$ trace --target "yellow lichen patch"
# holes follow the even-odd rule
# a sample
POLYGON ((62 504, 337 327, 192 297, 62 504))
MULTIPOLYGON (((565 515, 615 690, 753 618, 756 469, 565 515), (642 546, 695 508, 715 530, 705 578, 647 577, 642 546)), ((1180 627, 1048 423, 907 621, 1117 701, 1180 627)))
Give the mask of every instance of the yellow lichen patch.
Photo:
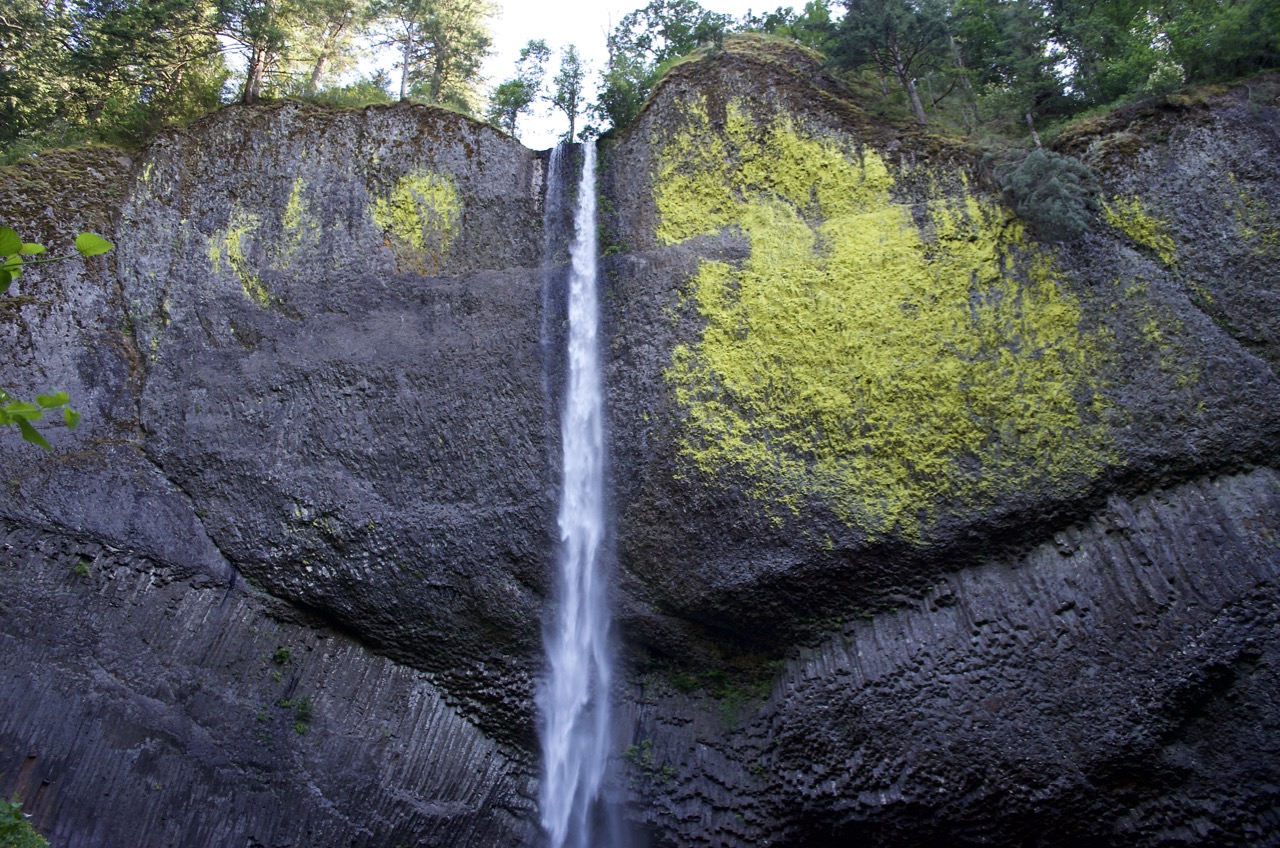
POLYGON ((305 198, 306 184, 302 177, 297 177, 292 184, 291 191, 281 219, 282 239, 280 246, 277 267, 285 267, 292 263, 299 254, 317 248, 320 242, 319 224, 310 213, 309 205, 305 198))
POLYGON ((1139 245, 1151 251, 1167 266, 1171 267, 1177 264, 1177 251, 1168 225, 1154 216, 1138 197, 1124 198, 1118 196, 1103 204, 1104 215, 1108 223, 1139 245))
POLYGON ((1152 294, 1150 284, 1140 277, 1124 280, 1116 280, 1113 285, 1126 299, 1125 310, 1139 322, 1138 329, 1143 341, 1153 354, 1160 370, 1175 389, 1185 389, 1199 383, 1200 370, 1195 352, 1184 349, 1188 336, 1184 323, 1174 312, 1162 305, 1152 294))
POLYGON ((1020 227, 996 206, 970 197, 935 200, 922 210, 925 226, 891 196, 892 176, 878 153, 848 151, 832 140, 804 136, 785 120, 759 126, 731 103, 723 129, 712 127, 703 104, 693 104, 684 127, 657 142, 655 198, 660 216, 657 237, 668 244, 723 227, 736 227, 750 240, 751 256, 738 265, 704 261, 687 289, 703 324, 700 339, 675 349, 666 376, 685 415, 681 456, 712 476, 737 473, 755 496, 786 511, 818 503, 871 536, 897 531, 908 539, 922 539, 924 526, 952 501, 979 508, 1017 490, 1066 488, 1100 472, 1111 459, 1109 432, 1099 417, 1104 402, 1090 366, 1104 339, 1081 330, 1079 304, 1056 283, 1053 261, 1026 242, 1020 227))
POLYGON ((259 275, 254 272, 254 267, 246 254, 246 240, 253 240, 260 226, 260 219, 257 215, 244 211, 237 206, 233 208, 226 228, 214 234, 210 241, 208 252, 211 268, 215 274, 222 271, 224 261, 231 272, 236 275, 246 296, 263 308, 269 308, 272 299, 269 291, 259 275))
POLYGON ((1280 223, 1272 213, 1266 200, 1240 184, 1234 173, 1229 173, 1228 178, 1234 194, 1230 204, 1232 213, 1241 237, 1251 244, 1256 254, 1276 256, 1280 252, 1280 223))
POLYGON ((419 171, 405 176, 396 183, 387 198, 375 200, 370 210, 373 220, 385 232, 396 254, 398 266, 419 273, 439 271, 457 233, 462 211, 462 198, 449 177, 431 172, 419 171))

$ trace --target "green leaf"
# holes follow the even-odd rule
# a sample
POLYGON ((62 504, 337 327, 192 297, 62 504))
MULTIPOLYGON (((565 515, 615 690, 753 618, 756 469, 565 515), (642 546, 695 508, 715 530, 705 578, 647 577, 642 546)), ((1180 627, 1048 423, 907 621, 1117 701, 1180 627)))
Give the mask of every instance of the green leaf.
POLYGON ((6 226, 0 226, 0 255, 8 255, 18 253, 21 249, 23 243, 15 230, 6 226))
POLYGON ((77 251, 83 256, 88 257, 102 254, 113 249, 114 245, 100 236, 86 232, 77 236, 75 243, 77 251))
POLYGON ((36 401, 39 406, 48 409, 55 408, 63 406, 69 402, 69 395, 64 392, 57 392, 57 393, 45 395, 37 395, 36 401))
POLYGON ((18 417, 17 422, 23 438, 27 441, 38 445, 47 450, 51 450, 51 447, 45 438, 26 420, 18 417))
POLYGON ((24 255, 38 255, 46 252, 46 248, 42 245, 35 243, 23 243, 19 252, 24 255))
POLYGON ((13 276, 11 272, 4 269, 0 269, 0 294, 6 293, 8 290, 13 280, 13 276))
POLYGON ((4 411, 14 418, 21 420, 37 420, 43 417, 43 412, 38 406, 24 401, 14 401, 4 405, 4 411))
POLYGON ((0 267, 10 272, 14 278, 19 277, 24 263, 20 255, 15 253, 8 256, 0 267))
POLYGON ((69 407, 64 410, 64 420, 68 429, 74 429, 80 421, 82 416, 80 412, 74 410, 69 407))

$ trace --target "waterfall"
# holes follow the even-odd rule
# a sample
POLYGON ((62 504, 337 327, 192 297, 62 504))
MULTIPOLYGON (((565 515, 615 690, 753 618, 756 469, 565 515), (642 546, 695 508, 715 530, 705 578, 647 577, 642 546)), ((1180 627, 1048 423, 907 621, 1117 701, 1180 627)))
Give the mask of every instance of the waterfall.
POLYGON ((597 247, 594 141, 583 147, 583 166, 575 210, 568 299, 568 358, 562 414, 563 484, 559 514, 560 542, 557 606, 545 636, 548 664, 547 678, 539 692, 543 769, 540 796, 541 819, 551 848, 600 848, 601 837, 592 833, 608 755, 610 735, 610 695, 613 660, 609 644, 610 620, 602 554, 605 534, 604 481, 603 386, 597 341, 598 317, 596 286, 597 247))

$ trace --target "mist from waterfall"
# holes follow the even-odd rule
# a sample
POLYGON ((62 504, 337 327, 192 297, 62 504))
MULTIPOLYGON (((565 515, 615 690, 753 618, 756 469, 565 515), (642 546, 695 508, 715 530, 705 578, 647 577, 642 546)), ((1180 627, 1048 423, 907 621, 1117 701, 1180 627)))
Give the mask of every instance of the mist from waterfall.
MULTIPOLYGON (((567 363, 562 411, 563 484, 559 514, 560 543, 556 609, 545 635, 549 670, 538 694, 543 764, 540 798, 541 819, 551 848, 601 848, 606 836, 593 832, 600 817, 596 813, 608 759, 610 734, 610 694, 614 660, 609 642, 610 621, 602 552, 605 538, 603 390, 598 345, 596 198, 594 141, 583 146, 583 164, 574 217, 574 235, 570 250, 567 363)), ((553 153, 549 183, 560 178, 556 170, 570 148, 563 145, 553 153)))

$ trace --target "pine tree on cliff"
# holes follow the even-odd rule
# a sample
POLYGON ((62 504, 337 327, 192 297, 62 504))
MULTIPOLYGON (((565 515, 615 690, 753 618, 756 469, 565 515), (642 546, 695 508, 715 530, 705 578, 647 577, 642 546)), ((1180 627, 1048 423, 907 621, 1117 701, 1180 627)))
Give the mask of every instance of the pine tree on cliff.
POLYGON ((268 77, 286 48, 288 40, 287 17, 297 9, 291 0, 216 0, 218 33, 238 45, 246 60, 246 76, 240 99, 243 104, 256 103, 262 96, 268 77))
POLYGON ((192 118, 217 106, 225 75, 210 4, 183 0, 79 0, 58 4, 13 0, 0 13, 0 148, 22 142, 28 149, 69 144, 87 137, 112 143, 137 143, 166 122, 192 118))
POLYGON ((493 9, 485 0, 374 0, 372 12, 383 45, 396 47, 400 54, 399 68, 400 72, 399 99, 406 102, 415 94, 432 103, 454 106, 469 111, 472 105, 473 89, 480 67, 491 43, 486 22, 493 9))
POLYGON ((883 75, 895 78, 908 96, 915 119, 923 125, 928 123, 916 85, 916 79, 920 74, 941 64, 946 60, 947 33, 947 7, 944 0, 843 0, 847 12, 841 23, 832 57, 838 66, 851 69, 873 64, 883 75))
POLYGON ((576 46, 571 44, 566 47, 562 55, 559 71, 553 80, 554 91, 549 98, 551 105, 562 112, 569 119, 569 127, 563 139, 570 142, 574 139, 577 118, 579 113, 587 67, 578 52, 576 46))
POLYGON ((291 36, 294 47, 291 64, 305 73, 305 82, 293 84, 292 88, 312 98, 320 91, 323 82, 355 66, 362 52, 356 41, 357 35, 368 20, 369 8, 368 0, 311 0, 303 10, 303 16, 291 36))
POLYGON ((708 11, 693 0, 651 0, 648 5, 625 16, 607 39, 608 59, 597 101, 592 112, 615 127, 627 126, 637 117, 649 93, 669 63, 707 43, 719 43, 735 24, 731 16, 708 11))

